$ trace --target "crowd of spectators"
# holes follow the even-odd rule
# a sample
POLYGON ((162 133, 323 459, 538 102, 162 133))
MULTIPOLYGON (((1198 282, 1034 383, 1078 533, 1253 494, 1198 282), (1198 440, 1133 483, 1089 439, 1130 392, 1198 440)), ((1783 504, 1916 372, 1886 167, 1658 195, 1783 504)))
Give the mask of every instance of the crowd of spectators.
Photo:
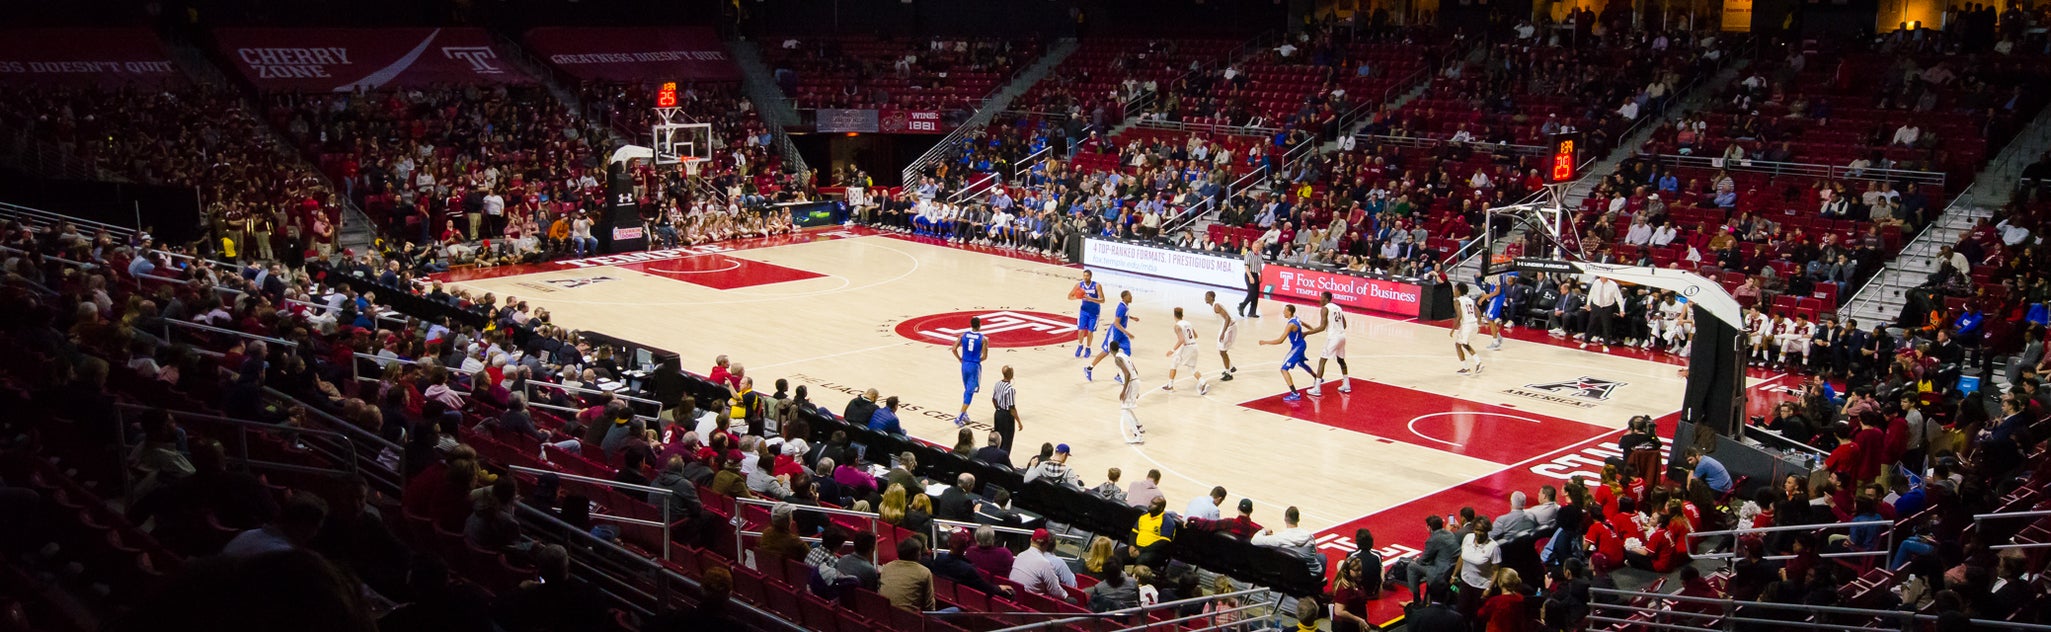
POLYGON ((69 162, 86 165, 93 178, 192 188, 198 193, 211 246, 233 257, 299 259, 306 250, 332 251, 338 231, 342 200, 332 192, 305 161, 296 158, 231 91, 207 86, 181 86, 112 88, 23 85, 9 89, 0 98, 0 126, 24 131, 26 141, 54 147, 69 162))
POLYGON ((1602 156, 1622 141, 1624 132, 1648 118, 1657 117, 1693 79, 1705 76, 1725 61, 1727 44, 1715 34, 1604 28, 1606 21, 1584 11, 1566 30, 1524 22, 1514 28, 1515 39, 1488 48, 1482 62, 1452 59, 1436 70, 1436 78, 1426 93, 1388 116, 1379 117, 1366 128, 1369 134, 1497 144, 1538 145, 1552 133, 1580 130, 1584 147, 1602 156))
POLYGON ((908 39, 865 37, 768 37, 762 54, 775 70, 777 83, 799 109, 828 108, 889 108, 944 111, 976 109, 984 98, 1007 82, 1015 72, 1033 63, 1042 53, 1042 44, 1034 39, 1002 38, 950 38, 908 39))

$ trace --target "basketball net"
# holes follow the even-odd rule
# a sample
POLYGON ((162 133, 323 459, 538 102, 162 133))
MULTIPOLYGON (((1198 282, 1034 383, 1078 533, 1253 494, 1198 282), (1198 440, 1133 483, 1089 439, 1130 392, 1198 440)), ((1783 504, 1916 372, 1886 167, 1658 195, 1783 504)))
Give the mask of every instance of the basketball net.
POLYGON ((681 161, 681 164, 685 174, 688 177, 697 177, 700 173, 702 163, 707 162, 702 160, 696 160, 689 159, 681 161))

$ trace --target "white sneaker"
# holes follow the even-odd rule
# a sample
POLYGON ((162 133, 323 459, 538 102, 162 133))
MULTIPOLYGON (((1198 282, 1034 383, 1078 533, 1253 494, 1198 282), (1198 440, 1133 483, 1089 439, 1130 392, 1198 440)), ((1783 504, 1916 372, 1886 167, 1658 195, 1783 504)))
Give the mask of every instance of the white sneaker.
POLYGON ((1588 348, 1588 344, 1585 342, 1583 342, 1579 344, 1579 348, 1584 350, 1588 348))
POLYGON ((1348 393, 1352 392, 1349 382, 1341 385, 1337 390, 1341 393, 1348 393))
POLYGON ((1199 381, 1198 391, 1200 395, 1206 395, 1208 391, 1208 381, 1199 381))
POLYGON ((1481 373, 1484 365, 1481 362, 1477 361, 1474 368, 1473 373, 1475 376, 1481 373))
POLYGON ((1486 347, 1487 350, 1500 350, 1502 346, 1502 342, 1498 340, 1486 347))
POLYGON ((1313 397, 1321 397, 1323 393, 1320 386, 1315 386, 1307 391, 1307 394, 1313 397))

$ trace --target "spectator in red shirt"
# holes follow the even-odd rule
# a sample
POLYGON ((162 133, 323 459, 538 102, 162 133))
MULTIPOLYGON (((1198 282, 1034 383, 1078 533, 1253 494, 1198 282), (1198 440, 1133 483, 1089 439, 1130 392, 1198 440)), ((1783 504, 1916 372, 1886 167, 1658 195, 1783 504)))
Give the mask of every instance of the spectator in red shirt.
POLYGON ((1218 520, 1209 520, 1201 518, 1188 518, 1185 526, 1195 530, 1221 532, 1242 540, 1248 540, 1254 535, 1262 532, 1263 527, 1249 518, 1254 506, 1250 499, 1242 498, 1238 505, 1238 513, 1235 517, 1218 520))
POLYGON ((1827 471, 1844 474, 1847 479, 1855 478, 1863 465, 1863 457, 1857 444, 1853 439, 1853 431, 1849 424, 1841 422, 1834 425, 1834 432, 1839 441, 1839 445, 1825 460, 1824 467, 1827 471))
POLYGON ((1847 484, 1852 485, 1876 480, 1886 462, 1887 440, 1885 430, 1881 428, 1882 417, 1879 413, 1870 410, 1861 414, 1858 418, 1860 425, 1852 441, 1858 445, 1859 461, 1853 477, 1848 477, 1847 484))
POLYGON ((1525 609, 1521 578, 1514 568, 1503 567, 1497 570, 1492 585, 1476 615, 1476 621, 1483 624, 1485 632, 1523 632, 1530 618, 1525 609))

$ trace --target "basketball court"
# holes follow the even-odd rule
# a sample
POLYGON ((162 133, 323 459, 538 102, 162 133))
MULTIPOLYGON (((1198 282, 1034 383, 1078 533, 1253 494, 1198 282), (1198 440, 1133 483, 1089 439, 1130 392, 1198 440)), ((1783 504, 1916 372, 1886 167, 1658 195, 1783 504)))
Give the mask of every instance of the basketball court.
MULTIPOLYGON (((971 316, 981 316, 992 350, 971 416, 980 445, 992 415, 987 391, 1006 364, 1014 368, 1022 423, 1013 461, 1022 463, 1044 442, 1072 445, 1071 464, 1090 486, 1119 466, 1127 484, 1157 467, 1173 511, 1217 484, 1256 502, 1255 521, 1280 529, 1282 508, 1295 505, 1329 554, 1350 552, 1354 528, 1371 527, 1386 557, 1412 554, 1423 541, 1422 515, 1469 505, 1491 515, 1507 508, 1507 493, 1594 475, 1627 419, 1640 413, 1670 422, 1680 406, 1684 379, 1675 365, 1634 350, 1606 354, 1543 342, 1545 333, 1517 330, 1500 351, 1485 352, 1486 369, 1477 376, 1460 375, 1446 327, 1355 313, 1348 320, 1352 394, 1327 386, 1322 396, 1288 403, 1278 368, 1288 347, 1257 344, 1283 335, 1283 304, 1263 300, 1262 318, 1242 323, 1233 357, 1240 370, 1233 382, 1216 381, 1221 362, 1209 342, 1220 325, 1203 302, 1204 285, 1099 271, 1108 302, 1131 290, 1135 359, 1145 392, 1137 412, 1148 433, 1144 445, 1127 445, 1120 436, 1116 370, 1106 361, 1088 382, 1074 351, 1075 302, 1066 298, 1082 269, 1004 252, 967 249, 860 228, 834 228, 758 240, 451 274, 452 284, 546 307, 557 325, 598 331, 682 354, 686 370, 707 372, 718 354, 730 355, 766 391, 779 376, 809 387, 812 399, 838 411, 852 394, 869 388, 900 397, 906 432, 935 444, 953 445, 962 383, 949 346, 971 316), (1206 339, 1198 368, 1213 382, 1203 396, 1186 376, 1174 392, 1163 391, 1177 305, 1206 339)), ((1229 309, 1241 296, 1219 290, 1229 309)), ((1323 346, 1322 333, 1308 343, 1313 355, 1323 346)), ((1780 377, 1752 378, 1755 389, 1780 377)))

